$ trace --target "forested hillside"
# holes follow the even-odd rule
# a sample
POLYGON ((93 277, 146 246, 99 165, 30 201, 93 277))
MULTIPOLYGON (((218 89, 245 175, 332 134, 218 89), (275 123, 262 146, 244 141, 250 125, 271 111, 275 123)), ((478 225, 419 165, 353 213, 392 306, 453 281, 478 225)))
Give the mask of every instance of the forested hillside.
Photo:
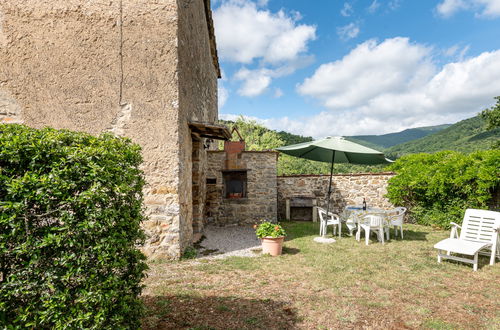
MULTIPOLYGON (((464 120, 452 125, 444 125, 409 129, 398 133, 394 133, 377 136, 357 136, 345 137, 350 140, 384 152, 389 159, 396 159, 405 154, 426 152, 430 153, 445 150, 452 150, 467 153, 479 150, 491 149, 495 141, 500 141, 500 128, 489 130, 486 122, 479 114, 478 116, 464 120), (406 140, 423 134, 423 137, 393 146, 387 149, 383 147, 392 143, 396 140, 406 140)), ((220 122, 232 128, 235 124, 246 143, 247 150, 271 150, 281 146, 311 141, 313 138, 293 134, 283 131, 278 132, 267 128, 254 121, 250 121, 240 118, 236 122, 220 120, 220 122)), ((278 162, 278 175, 305 174, 329 174, 330 167, 328 163, 322 163, 280 154, 278 162)), ((346 164, 335 164, 334 173, 376 172, 384 170, 385 166, 366 166, 346 164)), ((238 140, 236 133, 232 139, 238 140)))
POLYGON ((442 125, 423 127, 407 129, 400 132, 380 135, 367 135, 349 136, 345 138, 349 140, 366 146, 374 149, 381 150, 400 144, 417 139, 433 134, 442 130, 450 126, 452 126, 449 124, 442 125))
POLYGON ((405 154, 425 152, 430 153, 445 150, 451 150, 469 153, 474 151, 490 149, 495 141, 500 140, 500 128, 488 130, 486 121, 479 115, 462 121, 453 125, 438 132, 416 140, 397 145, 385 150, 388 157, 397 158, 405 154))
MULTIPOLYGON (((235 125, 245 141, 247 150, 271 150, 281 146, 289 145, 304 142, 312 141, 313 137, 306 137, 282 131, 278 132, 268 129, 254 121, 250 121, 239 118, 236 122, 220 120, 219 122, 227 126, 231 129, 235 125)), ((330 164, 293 157, 285 154, 280 154, 278 160, 278 175, 309 174, 328 174, 330 171, 330 164)), ((383 171, 384 165, 371 166, 344 164, 335 164, 334 169, 335 173, 377 172, 383 171)), ((238 140, 237 134, 233 134, 233 140, 238 140)), ((219 149, 223 148, 221 142, 219 149)))

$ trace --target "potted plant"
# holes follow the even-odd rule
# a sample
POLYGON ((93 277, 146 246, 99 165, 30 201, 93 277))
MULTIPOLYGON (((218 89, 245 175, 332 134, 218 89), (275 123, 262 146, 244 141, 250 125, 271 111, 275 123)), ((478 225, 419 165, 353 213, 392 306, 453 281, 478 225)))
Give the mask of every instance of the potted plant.
POLYGON ((256 230, 256 236, 261 239, 262 247, 262 253, 264 254, 268 253, 272 256, 276 256, 281 255, 284 238, 286 234, 283 228, 278 224, 274 224, 268 221, 264 221, 258 225, 253 226, 256 230))

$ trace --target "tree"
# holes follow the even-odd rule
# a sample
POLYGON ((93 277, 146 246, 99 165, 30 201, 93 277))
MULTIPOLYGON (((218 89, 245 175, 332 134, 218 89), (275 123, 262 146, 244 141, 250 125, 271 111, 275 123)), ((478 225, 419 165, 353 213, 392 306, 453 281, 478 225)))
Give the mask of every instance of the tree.
MULTIPOLYGON (((487 128, 488 130, 494 129, 500 127, 500 96, 494 97, 497 101, 496 105, 491 107, 490 109, 486 109, 481 112, 481 116, 486 120, 488 125, 487 128)), ((496 143, 494 143, 493 148, 500 148, 500 141, 496 141, 496 143)))
POLYGON ((493 129, 499 127, 500 127, 500 96, 494 97, 497 101, 496 105, 490 108, 491 109, 486 109, 481 112, 481 116, 485 119, 487 120, 488 125, 487 129, 493 129))
MULTIPOLYGON (((236 126, 243 139, 246 143, 246 149, 259 151, 266 150, 273 150, 277 147, 299 143, 312 141, 313 137, 306 137, 282 131, 278 132, 269 129, 265 127, 253 120, 247 120, 241 115, 235 122, 220 120, 221 123, 227 126, 231 129, 236 126)), ((329 174, 330 170, 330 164, 328 163, 314 161, 295 157, 280 153, 278 160, 277 170, 279 175, 312 174, 329 174)), ((334 173, 381 172, 384 165, 375 166, 346 164, 335 164, 334 169, 334 173)), ((232 140, 236 141, 240 138, 234 133, 232 140)), ((219 149, 223 149, 223 143, 219 143, 219 149)))

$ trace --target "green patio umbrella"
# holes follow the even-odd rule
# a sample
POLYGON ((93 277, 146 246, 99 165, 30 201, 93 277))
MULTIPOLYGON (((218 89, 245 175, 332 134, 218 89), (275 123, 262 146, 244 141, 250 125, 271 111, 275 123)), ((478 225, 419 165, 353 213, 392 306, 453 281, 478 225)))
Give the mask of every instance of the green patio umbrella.
POLYGON ((329 210, 334 163, 347 163, 368 165, 385 164, 393 162, 386 158, 382 152, 358 144, 347 140, 342 137, 326 137, 326 138, 314 141, 302 143, 281 147, 275 149, 281 152, 293 156, 318 161, 331 163, 329 184, 327 198, 327 215, 329 210))

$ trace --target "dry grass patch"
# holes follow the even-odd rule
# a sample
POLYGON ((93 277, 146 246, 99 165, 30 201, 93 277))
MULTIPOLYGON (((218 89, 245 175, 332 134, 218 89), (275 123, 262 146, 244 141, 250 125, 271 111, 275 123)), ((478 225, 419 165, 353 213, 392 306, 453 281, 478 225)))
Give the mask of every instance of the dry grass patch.
MULTIPOLYGON (((143 297, 148 311, 143 323, 145 329, 295 329, 380 328, 396 329, 407 328, 451 329, 462 328, 496 328, 500 319, 500 265, 480 267, 479 272, 473 272, 470 266, 452 262, 437 264, 434 244, 447 236, 449 232, 434 230, 428 227, 413 225, 405 226, 405 240, 392 240, 384 245, 374 241, 368 246, 347 236, 330 245, 317 244, 312 240, 319 230, 317 223, 289 222, 284 224, 288 235, 283 256, 274 258, 267 256, 252 258, 234 257, 222 260, 193 260, 152 264, 143 297)), ((488 263, 485 257, 481 264, 488 263)))

